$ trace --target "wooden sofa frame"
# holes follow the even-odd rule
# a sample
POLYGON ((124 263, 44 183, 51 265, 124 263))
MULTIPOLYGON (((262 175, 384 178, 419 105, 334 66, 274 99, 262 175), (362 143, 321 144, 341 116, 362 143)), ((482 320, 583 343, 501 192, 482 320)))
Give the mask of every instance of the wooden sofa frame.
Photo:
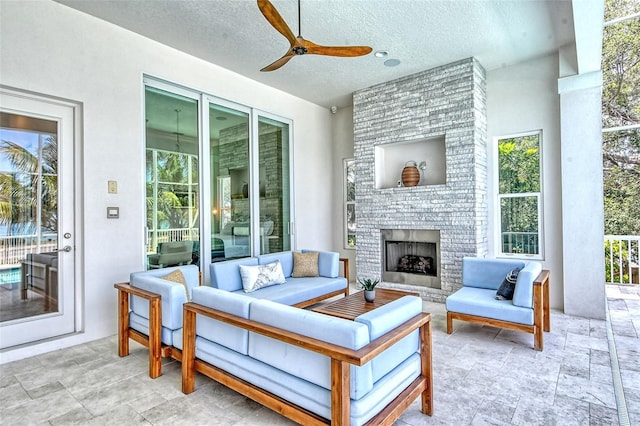
POLYGON ((234 315, 191 302, 184 305, 182 368, 182 391, 187 395, 195 390, 195 377, 198 372, 228 387, 300 424, 309 425, 334 425, 341 426, 350 424, 350 365, 362 366, 415 330, 419 328, 420 342, 421 374, 390 403, 365 424, 368 425, 391 425, 417 397, 421 395, 421 412, 431 416, 433 411, 431 333, 431 315, 424 313, 419 314, 360 349, 353 350, 234 315), (298 406, 210 364, 195 357, 195 336, 196 314, 202 315, 312 351, 331 357, 331 419, 326 419, 298 406))
POLYGON ((534 288, 533 299, 534 325, 528 325, 478 316, 448 311, 447 312, 447 334, 453 333, 453 319, 466 321, 489 326, 530 333, 534 335, 534 348, 539 351, 543 351, 543 330, 548 333, 551 329, 550 324, 549 285, 550 272, 543 269, 533 283, 534 288))

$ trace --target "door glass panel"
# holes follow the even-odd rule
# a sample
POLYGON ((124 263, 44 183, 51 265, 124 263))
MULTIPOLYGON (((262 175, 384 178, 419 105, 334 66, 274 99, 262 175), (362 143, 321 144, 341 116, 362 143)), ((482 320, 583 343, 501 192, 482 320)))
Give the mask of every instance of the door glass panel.
POLYGON ((211 258, 213 262, 234 258, 251 256, 251 189, 249 150, 249 114, 219 105, 212 104, 209 109, 211 190, 211 230, 211 258))
POLYGON ((289 158, 289 125, 269 118, 259 117, 259 201, 260 223, 260 253, 264 254, 274 252, 291 250, 290 225, 290 174, 289 169, 290 165, 289 158))
POLYGON ((152 87, 146 87, 145 94, 146 130, 146 187, 147 209, 147 268, 152 269, 193 263, 199 265, 200 261, 199 213, 198 120, 198 100, 163 91, 152 87))
POLYGON ((2 125, 0 132, 0 323, 59 311, 58 290, 58 254, 55 250, 57 246, 58 220, 58 145, 57 140, 58 122, 8 113, 1 113, 2 125))

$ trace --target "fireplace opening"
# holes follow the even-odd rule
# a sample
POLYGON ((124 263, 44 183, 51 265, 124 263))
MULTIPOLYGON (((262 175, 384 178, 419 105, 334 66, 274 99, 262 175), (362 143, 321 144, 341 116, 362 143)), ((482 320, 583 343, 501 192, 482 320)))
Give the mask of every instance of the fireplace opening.
POLYGON ((381 229, 381 265, 382 281, 393 283, 424 286, 434 288, 440 288, 441 284, 440 271, 440 230, 409 229, 381 229))
POLYGON ((385 241, 385 250, 386 254, 385 265, 385 270, 391 272, 399 272, 420 275, 437 276, 436 251, 437 247, 435 243, 427 242, 399 241, 385 241))

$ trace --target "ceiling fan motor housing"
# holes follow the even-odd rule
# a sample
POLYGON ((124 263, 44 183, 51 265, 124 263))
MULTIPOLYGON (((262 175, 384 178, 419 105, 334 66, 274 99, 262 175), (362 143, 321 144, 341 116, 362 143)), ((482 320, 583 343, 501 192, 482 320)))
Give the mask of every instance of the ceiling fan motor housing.
POLYGON ((309 51, 304 47, 302 46, 292 47, 293 52, 297 55, 303 55, 307 53, 309 51))

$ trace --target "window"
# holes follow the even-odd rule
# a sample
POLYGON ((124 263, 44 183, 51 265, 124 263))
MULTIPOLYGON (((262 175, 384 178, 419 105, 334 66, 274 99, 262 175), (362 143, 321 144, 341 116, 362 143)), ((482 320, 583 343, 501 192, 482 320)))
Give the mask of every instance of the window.
POLYGON ((355 188, 355 159, 344 159, 344 247, 347 249, 355 249, 356 243, 356 233, 355 188))
MULTIPOLYGON (((147 248, 148 267, 168 266, 191 263, 200 266, 227 259, 290 250, 292 246, 293 208, 291 197, 291 120, 218 98, 199 91, 166 83, 149 77, 145 81, 147 248)), ((208 282, 208 268, 202 268, 203 284, 208 282)))
POLYGON ((543 259, 542 248, 541 149, 541 132, 536 132, 505 137, 498 139, 497 144, 498 168, 498 194, 500 233, 498 255, 509 256, 523 256, 543 259))

